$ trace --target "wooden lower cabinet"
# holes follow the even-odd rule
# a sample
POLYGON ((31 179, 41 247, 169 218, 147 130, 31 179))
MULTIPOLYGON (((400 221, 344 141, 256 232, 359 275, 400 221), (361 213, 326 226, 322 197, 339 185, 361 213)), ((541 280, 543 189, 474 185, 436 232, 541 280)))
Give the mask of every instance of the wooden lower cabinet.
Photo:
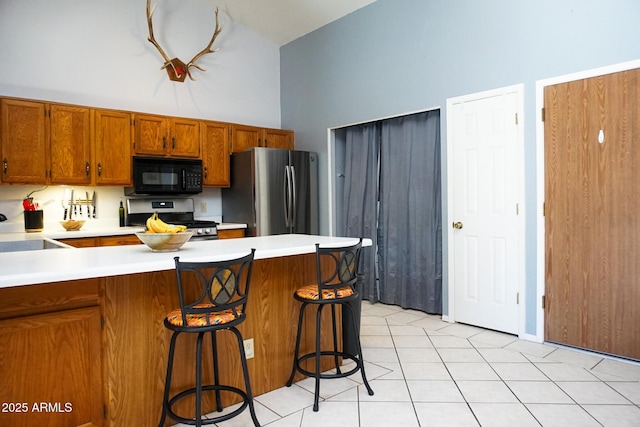
POLYGON ((2 385, 0 392, 0 426, 29 427, 37 425, 53 427, 104 426, 104 410, 101 345, 101 314, 98 295, 98 279, 0 289, 0 375, 2 385))
POLYGON ((112 246, 134 245, 143 244, 136 235, 115 235, 113 236, 87 237, 85 238, 57 239, 61 242, 77 248, 89 247, 112 246))
POLYGON ((218 237, 219 239, 223 239, 240 238, 245 237, 245 229, 228 229, 224 230, 218 230, 218 237))

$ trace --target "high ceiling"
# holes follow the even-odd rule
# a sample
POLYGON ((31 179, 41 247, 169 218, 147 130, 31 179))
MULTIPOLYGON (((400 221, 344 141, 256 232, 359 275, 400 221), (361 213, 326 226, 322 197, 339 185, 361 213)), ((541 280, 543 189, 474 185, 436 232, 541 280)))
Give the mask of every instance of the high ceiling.
POLYGON ((281 46, 375 1, 376 0, 220 0, 218 4, 233 20, 251 28, 276 44, 281 46))

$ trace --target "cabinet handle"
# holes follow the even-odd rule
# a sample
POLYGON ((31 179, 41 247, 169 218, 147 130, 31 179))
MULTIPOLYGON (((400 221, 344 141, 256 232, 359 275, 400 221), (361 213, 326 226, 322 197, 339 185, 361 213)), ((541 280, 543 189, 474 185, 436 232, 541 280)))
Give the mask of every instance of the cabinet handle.
POLYGON ((88 162, 87 161, 85 165, 86 171, 86 176, 88 177, 90 173, 90 163, 88 162))
POLYGON ((172 150, 175 149, 175 137, 172 137, 172 150))
POLYGON ((102 172, 102 168, 101 163, 97 163, 98 175, 98 177, 100 177, 102 172))
POLYGON ((8 172, 8 161, 5 157, 3 160, 3 170, 4 174, 7 174, 8 172))
POLYGON ((204 178, 207 179, 208 177, 208 168, 206 165, 204 168, 204 178))
POLYGON ((163 149, 166 149, 166 136, 163 136, 163 149))

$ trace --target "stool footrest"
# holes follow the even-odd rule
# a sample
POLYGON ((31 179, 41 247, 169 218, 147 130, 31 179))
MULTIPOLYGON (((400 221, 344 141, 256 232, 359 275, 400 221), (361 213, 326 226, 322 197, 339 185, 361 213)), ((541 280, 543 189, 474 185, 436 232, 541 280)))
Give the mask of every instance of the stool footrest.
MULTIPOLYGON (((344 359, 348 359, 355 362, 356 366, 352 369, 346 372, 334 373, 329 374, 327 373, 320 373, 319 378, 343 378, 352 375, 360 370, 362 366, 362 361, 357 358, 357 356, 342 352, 326 351, 321 351, 319 356, 341 357, 344 359)), ((301 363, 302 362, 309 359, 315 359, 317 353, 313 352, 301 356, 295 361, 297 370, 308 377, 315 377, 317 373, 302 368, 301 363)))
MULTIPOLYGON (((209 391, 226 391, 242 396, 242 403, 238 408, 231 412, 214 418, 204 419, 201 422, 202 425, 208 425, 224 421, 232 418, 244 411, 244 409, 249 405, 249 399, 246 392, 236 387, 221 385, 202 385, 202 392, 209 391)), ((196 393, 196 388, 194 387, 182 391, 169 399, 166 410, 169 416, 180 423, 190 425, 196 425, 196 421, 192 418, 185 418, 176 414, 173 410, 173 405, 183 398, 196 393)))

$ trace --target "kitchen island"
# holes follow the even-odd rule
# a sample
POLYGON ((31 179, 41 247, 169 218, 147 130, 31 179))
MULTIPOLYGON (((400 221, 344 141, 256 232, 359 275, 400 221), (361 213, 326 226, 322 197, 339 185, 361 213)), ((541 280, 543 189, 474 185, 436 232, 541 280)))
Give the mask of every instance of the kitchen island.
MULTIPOLYGON (((291 367, 298 307, 291 294, 303 284, 315 281, 315 242, 325 245, 351 243, 356 239, 300 235, 282 235, 240 239, 187 242, 180 251, 171 253, 153 253, 144 245, 131 246, 46 250, 0 254, 0 376, 3 380, 0 402, 13 402, 12 412, 0 412, 0 425, 99 426, 155 426, 159 418, 169 336, 162 322, 167 313, 178 306, 173 257, 178 256, 183 260, 198 261, 224 259, 243 255, 256 247, 256 253, 246 321, 239 327, 245 339, 254 339, 255 357, 248 361, 254 396, 285 386, 291 367)), ((174 374, 176 390, 194 382, 194 347, 186 342, 192 337, 184 337, 176 356, 178 361, 174 374)), ((223 380, 242 387, 237 351, 229 337, 219 336, 223 380)), ((305 340, 303 351, 312 347, 312 339, 305 340)))

